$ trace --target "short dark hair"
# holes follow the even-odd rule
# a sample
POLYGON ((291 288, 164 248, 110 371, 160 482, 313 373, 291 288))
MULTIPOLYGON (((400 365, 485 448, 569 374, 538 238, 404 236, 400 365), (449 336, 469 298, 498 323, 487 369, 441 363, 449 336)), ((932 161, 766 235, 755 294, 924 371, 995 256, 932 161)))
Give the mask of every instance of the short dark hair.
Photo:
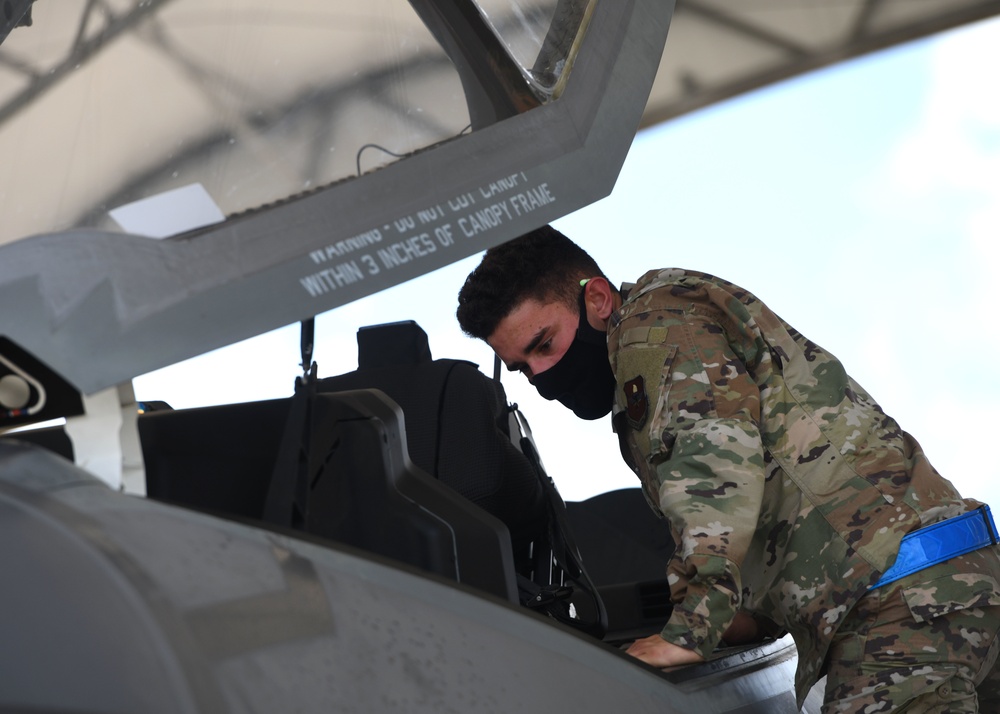
POLYGON ((458 295, 457 317, 462 330, 470 336, 485 340, 495 331, 500 321, 527 299, 534 299, 540 302, 560 301, 577 310, 581 280, 594 277, 605 277, 595 261, 582 249, 557 230, 549 226, 544 226, 486 251, 480 264, 467 278, 458 295))

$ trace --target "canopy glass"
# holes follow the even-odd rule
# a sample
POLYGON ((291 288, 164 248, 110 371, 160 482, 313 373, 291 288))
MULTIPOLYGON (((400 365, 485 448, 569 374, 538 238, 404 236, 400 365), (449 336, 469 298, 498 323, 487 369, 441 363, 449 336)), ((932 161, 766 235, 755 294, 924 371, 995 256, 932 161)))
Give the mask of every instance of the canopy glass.
MULTIPOLYGON (((449 46, 434 2, 301 0, 291 5, 262 0, 46 0, 31 7, 31 26, 13 29, 0 48, 0 243, 39 233, 82 227, 118 230, 108 211, 122 205, 192 183, 200 183, 227 217, 378 168, 472 128, 459 51, 449 46)), ((487 0, 466 4, 512 54, 534 96, 520 111, 548 100, 557 85, 589 0, 487 0), (560 32, 550 31, 559 17, 560 32)))

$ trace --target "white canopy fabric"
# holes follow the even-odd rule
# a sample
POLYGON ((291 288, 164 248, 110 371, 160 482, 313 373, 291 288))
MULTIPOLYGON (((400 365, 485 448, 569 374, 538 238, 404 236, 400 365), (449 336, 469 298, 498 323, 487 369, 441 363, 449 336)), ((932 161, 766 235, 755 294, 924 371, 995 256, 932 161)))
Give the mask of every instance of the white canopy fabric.
POLYGON ((678 0, 660 68, 642 122, 646 127, 766 85, 835 63, 1000 14, 1000 3, 996 0, 678 0))

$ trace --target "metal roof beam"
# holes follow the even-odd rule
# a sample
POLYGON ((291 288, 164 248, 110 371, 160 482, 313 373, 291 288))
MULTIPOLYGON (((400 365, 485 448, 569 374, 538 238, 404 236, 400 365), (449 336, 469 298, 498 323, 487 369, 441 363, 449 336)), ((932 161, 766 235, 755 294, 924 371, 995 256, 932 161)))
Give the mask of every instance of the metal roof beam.
POLYGON ((811 54, 807 48, 786 37, 770 31, 760 26, 749 23, 734 16, 696 0, 688 0, 677 5, 678 11, 694 14, 712 23, 725 28, 745 37, 766 45, 777 48, 792 56, 803 58, 811 54))
MULTIPOLYGON (((697 96, 685 95, 678 100, 656 106, 648 106, 642 122, 641 129, 765 86, 843 61, 995 16, 1000 14, 1000 0, 984 0, 978 3, 939 13, 926 18, 876 33, 867 31, 877 6, 863 11, 854 26, 864 30, 853 39, 806 55, 799 62, 785 63, 754 73, 750 73, 709 89, 701 87, 697 96)), ((690 11, 695 3, 687 2, 682 7, 690 11)))
POLYGON ((851 30, 848 34, 849 42, 856 42, 869 35, 869 26, 872 18, 883 4, 885 4, 885 0, 866 0, 859 10, 856 18, 851 30))
POLYGON ((86 41, 82 38, 91 12, 97 3, 88 3, 81 14, 81 20, 78 33, 71 44, 65 59, 48 69, 37 72, 31 84, 5 104, 0 107, 0 124, 4 123, 17 113, 54 86, 100 51, 104 46, 122 34, 130 30, 172 0, 145 0, 136 3, 132 10, 119 16, 115 16, 108 11, 109 20, 105 29, 86 41))
POLYGON ((0 52, 0 65, 4 66, 18 73, 34 79, 42 74, 28 63, 14 56, 8 52, 0 52))

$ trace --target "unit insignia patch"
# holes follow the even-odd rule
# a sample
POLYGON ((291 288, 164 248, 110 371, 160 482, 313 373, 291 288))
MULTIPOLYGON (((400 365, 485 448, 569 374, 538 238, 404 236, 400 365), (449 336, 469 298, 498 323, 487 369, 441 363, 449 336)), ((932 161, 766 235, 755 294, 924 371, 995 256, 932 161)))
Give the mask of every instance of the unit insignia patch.
POLYGON ((648 413, 648 399, 645 388, 643 377, 640 375, 628 381, 623 385, 628 423, 634 430, 640 430, 645 424, 648 413))

